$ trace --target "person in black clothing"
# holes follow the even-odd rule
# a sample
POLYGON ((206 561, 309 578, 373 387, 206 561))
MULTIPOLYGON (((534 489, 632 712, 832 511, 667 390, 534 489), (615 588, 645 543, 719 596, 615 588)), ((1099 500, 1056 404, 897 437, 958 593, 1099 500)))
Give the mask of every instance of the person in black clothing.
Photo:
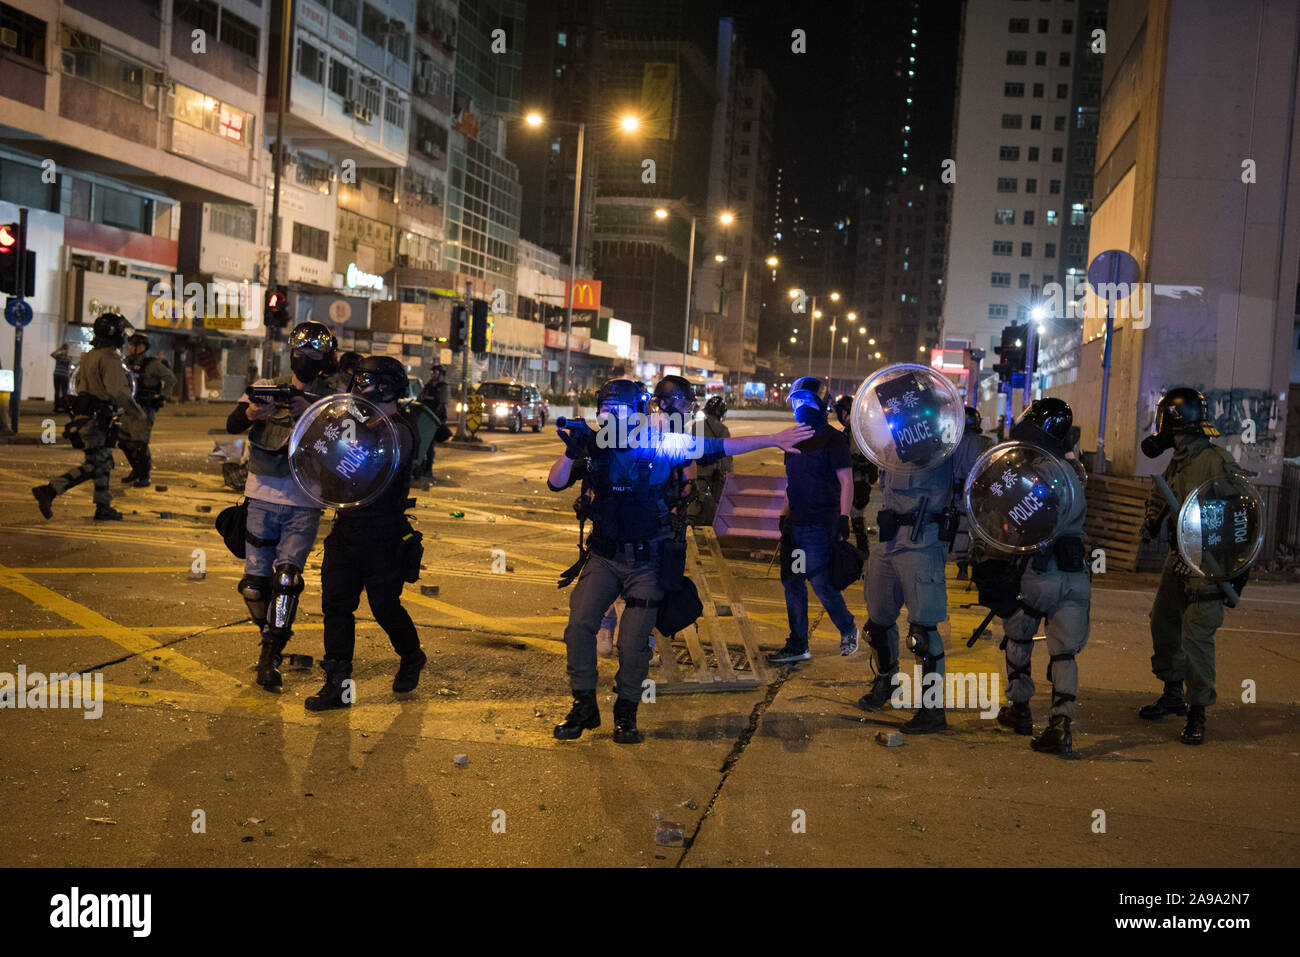
POLYGON ((852 434, 851 419, 853 396, 848 394, 839 396, 834 407, 836 416, 850 445, 853 483, 853 499, 850 514, 852 528, 859 553, 865 558, 869 553, 869 537, 865 521, 865 509, 870 501, 871 488, 879 479, 879 468, 861 452, 852 434))
POLYGON ((822 383, 814 377, 802 377, 793 383, 789 397, 797 423, 815 428, 813 436, 796 446, 800 454, 786 454, 787 505, 782 514, 782 576, 790 634, 783 649, 768 656, 770 663, 778 664, 810 659, 806 581, 810 583, 841 636, 840 654, 845 656, 857 653, 860 633, 840 591, 831 583, 831 561, 836 538, 848 540, 854 488, 850 445, 845 433, 829 425, 822 383))
POLYGON ((407 393, 406 370, 399 361, 386 355, 362 358, 354 374, 351 391, 371 401, 395 424, 399 438, 399 470, 386 490, 370 504, 339 511, 330 534, 325 540, 322 567, 322 609, 324 620, 324 684, 316 695, 305 700, 307 710, 320 711, 350 706, 355 698, 351 679, 355 634, 355 613, 364 587, 372 613, 401 659, 392 687, 395 693, 408 693, 417 687, 421 671, 428 662, 413 622, 401 603, 407 563, 404 558, 412 531, 405 514, 410 488, 414 435, 410 425, 399 415, 396 400, 407 393))

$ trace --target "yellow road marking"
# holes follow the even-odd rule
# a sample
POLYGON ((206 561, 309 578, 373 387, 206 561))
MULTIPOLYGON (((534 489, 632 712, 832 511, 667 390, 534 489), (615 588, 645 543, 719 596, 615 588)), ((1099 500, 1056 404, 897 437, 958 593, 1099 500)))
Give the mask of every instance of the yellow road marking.
POLYGON ((236 690, 237 682, 230 676, 202 664, 149 638, 144 629, 135 629, 120 625, 95 611, 16 573, 4 565, 0 565, 0 587, 7 588, 63 618, 107 639, 135 654, 143 655, 151 652, 158 661, 189 681, 230 694, 236 690))

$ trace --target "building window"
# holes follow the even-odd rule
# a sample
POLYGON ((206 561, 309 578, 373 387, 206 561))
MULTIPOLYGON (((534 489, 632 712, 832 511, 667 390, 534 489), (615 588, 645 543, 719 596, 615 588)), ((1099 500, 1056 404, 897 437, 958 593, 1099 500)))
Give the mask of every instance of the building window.
POLYGON ((1046 66, 1046 51, 1037 51, 1035 55, 1035 66, 1046 66))
POLYGON ((1050 19, 1044 18, 1038 19, 1037 28, 1039 34, 1047 34, 1050 30, 1050 19))
POLYGON ((1043 98, 1045 89, 1043 83, 1033 83, 1033 90, 1032 94, 1034 98, 1043 98))
POLYGON ((1071 209, 1070 226, 1083 226, 1087 224, 1086 213, 1083 203, 1074 203, 1071 209))
POLYGON ((1073 21, 1070 19, 1062 19, 1062 34, 1067 35, 1072 34, 1073 26, 1073 21))
POLYGON ((1017 178, 1012 178, 1000 177, 997 181, 997 191, 1001 193, 1013 193, 1017 191, 1017 178))
POLYGON ((329 88, 330 92, 345 99, 351 97, 352 83, 352 71, 341 59, 331 59, 329 66, 329 88))
POLYGON ((1059 67, 1069 67, 1071 55, 1069 51, 1061 51, 1059 58, 1059 67))
POLYGON ((1036 178, 1027 178, 1025 185, 1025 192, 1031 194, 1036 193, 1037 183, 1036 178))
POLYGON ((6 4, 0 2, 0 29, 13 32, 15 40, 12 50, 14 55, 19 56, 43 65, 45 61, 46 22, 6 4))
POLYGON ((1042 127, 1042 119, 1041 115, 1031 115, 1031 121, 1030 126, 1031 130, 1040 130, 1042 127))
POLYGON ((218 36, 218 30, 220 7, 211 0, 177 0, 174 6, 174 16, 185 23, 203 30, 209 35, 214 37, 218 36))
POLYGON ((1016 114, 1002 114, 1002 129, 1022 129, 1023 119, 1022 115, 1016 114))
POLYGON ((995 287, 1005 287, 1009 288, 1011 284, 1010 277, 1010 273, 1004 272, 993 272, 991 275, 991 285, 995 287))
POLYGON ((1059 83, 1056 88, 1056 98, 1061 99, 1068 99, 1068 83, 1059 83))
POLYGON ((255 60, 259 56, 260 32, 257 26, 223 9, 221 13, 221 19, 219 40, 255 60))
POLYGON ((1035 210, 1024 210, 1022 218, 1023 225, 1031 226, 1035 224, 1035 210))
POLYGON ((1012 50, 1008 50, 1006 54, 1006 64, 1015 66, 1027 64, 1027 51, 1012 50))
POLYGON ((1056 179, 1049 180, 1049 194, 1059 195, 1061 191, 1061 181, 1056 179))
POLYGON ((1015 225, 1015 212, 1011 209, 1000 209, 995 211, 995 224, 1002 225, 1015 225))
POLYGON ((251 142, 253 117, 241 110, 215 100, 201 92, 180 84, 173 84, 170 100, 171 104, 171 114, 175 120, 199 128, 228 140, 246 145, 251 142))
POLYGON ((1045 258, 1056 258, 1056 244, 1052 243, 1047 243, 1045 246, 1045 258))
POLYGON ((999 158, 1003 161, 1018 161, 1020 156, 1020 151, 1019 147, 1011 146, 1001 146, 999 153, 999 158))
POLYGON ((1029 162, 1037 162, 1039 159, 1039 147, 1029 147, 1027 153, 1027 158, 1029 162))
POLYGON ((305 224, 294 222, 291 248, 293 253, 324 262, 329 262, 329 232, 305 224))
POLYGON ((1012 18, 1009 22, 1009 33, 1029 33, 1029 20, 1026 18, 1012 18))
POLYGON ((1020 253, 1021 257, 1032 257, 1032 242, 1022 242, 1021 244, 1020 253))
POLYGON ((1054 131, 1059 132, 1065 131, 1065 116, 1058 116, 1054 118, 1054 131))
POLYGON ((405 26, 401 21, 394 19, 388 21, 387 50, 395 59, 405 62, 408 57, 410 45, 410 35, 405 26))
POLYGON ((1018 279, 1018 287, 1022 289, 1027 289, 1030 284, 1030 274, 1019 274, 1018 279))
POLYGON ((1013 251, 1013 243, 1010 241, 994 241, 992 245, 992 254, 996 256, 1011 256, 1013 251))
POLYGON ((325 65, 326 59, 324 53, 312 44, 300 39, 298 44, 296 72, 313 83, 320 84, 324 82, 325 65))
POLYGON ((992 319, 1005 319, 1008 314, 1008 306, 997 304, 990 304, 988 307, 988 317, 992 319))
POLYGON ((1025 88, 1023 83, 1008 82, 1004 84, 1004 97, 1015 98, 1023 97, 1025 88))
POLYGON ((144 67, 136 62, 115 55, 103 50, 93 51, 79 47, 75 49, 62 49, 62 65, 63 71, 148 107, 156 107, 158 86, 144 83, 144 67))
POLYGON ((1058 213, 1054 210, 1049 210, 1045 212, 1046 225, 1051 226, 1058 225, 1059 220, 1058 213))
POLYGON ((349 25, 355 27, 357 23, 358 7, 357 0, 332 0, 331 6, 334 14, 349 25))
POLYGON ((253 207, 213 204, 209 210, 209 230, 215 233, 249 242, 256 242, 256 232, 257 212, 253 207))
POLYGON ((384 118, 387 123, 399 129, 404 129, 406 124, 406 104, 404 100, 396 89, 390 87, 385 89, 385 95, 384 118))

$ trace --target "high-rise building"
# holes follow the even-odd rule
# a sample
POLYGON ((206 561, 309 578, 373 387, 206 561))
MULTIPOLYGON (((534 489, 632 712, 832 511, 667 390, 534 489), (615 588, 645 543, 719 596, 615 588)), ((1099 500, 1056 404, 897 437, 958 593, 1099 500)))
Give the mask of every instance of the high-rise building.
MULTIPOLYGON (((1105 0, 998 0, 966 7, 962 27, 952 192, 953 196, 945 283, 944 334, 948 341, 963 340, 990 355, 1006 324, 1027 320, 1049 286, 1083 274, 1092 185, 1086 166, 1095 150, 1102 54, 1092 49, 1092 30, 1105 27, 1105 0)), ((1077 335, 1076 329, 1046 330, 1046 334, 1077 335)))
MULTIPOLYGON (((235 298, 241 285, 257 278, 252 254, 262 191, 263 79, 267 74, 268 8, 254 0, 126 0, 55 3, 44 0, 0 2, 0 221, 17 220, 20 208, 29 209, 28 245, 37 255, 33 322, 26 328, 22 393, 27 397, 49 396, 53 349, 65 341, 75 349, 89 346, 91 324, 98 313, 115 308, 150 336, 154 348, 180 370, 186 396, 219 392, 227 363, 221 339, 256 338, 261 315, 228 331, 208 326, 206 312, 177 308, 175 295, 155 304, 160 283, 173 284, 187 246, 210 225, 249 241, 223 264, 214 254, 205 262, 207 273, 230 278, 235 298), (210 220, 204 209, 209 204, 237 212, 210 220)), ((12 369, 12 337, 0 337, 0 364, 12 369)))

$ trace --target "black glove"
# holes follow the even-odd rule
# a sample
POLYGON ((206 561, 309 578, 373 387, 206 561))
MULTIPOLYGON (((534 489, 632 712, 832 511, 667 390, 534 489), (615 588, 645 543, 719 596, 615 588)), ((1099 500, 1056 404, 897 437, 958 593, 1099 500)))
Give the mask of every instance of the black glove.
POLYGON ((837 538, 843 540, 848 540, 850 535, 850 520, 848 515, 840 515, 838 519, 837 528, 837 538))

